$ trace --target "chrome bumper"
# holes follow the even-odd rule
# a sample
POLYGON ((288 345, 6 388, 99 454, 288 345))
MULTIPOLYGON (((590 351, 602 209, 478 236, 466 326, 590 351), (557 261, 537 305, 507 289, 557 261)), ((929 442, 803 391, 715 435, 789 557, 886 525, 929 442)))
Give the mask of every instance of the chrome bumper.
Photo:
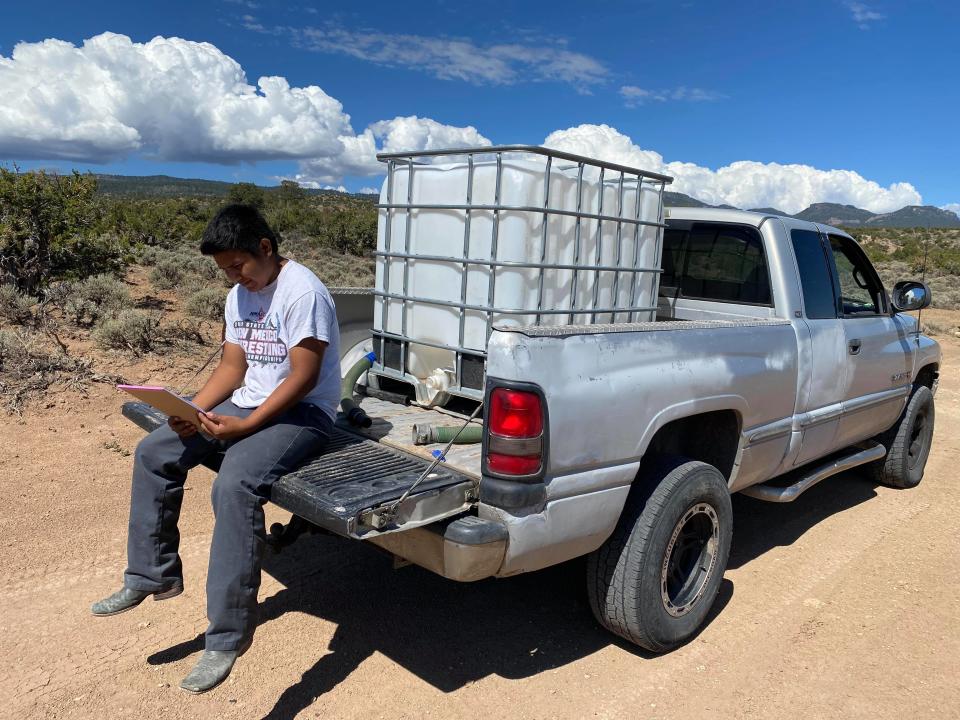
POLYGON ((427 569, 448 579, 465 582, 475 581, 495 575, 503 562, 507 545, 507 529, 503 524, 473 516, 465 516, 454 520, 387 534, 370 537, 367 541, 403 559, 427 569))

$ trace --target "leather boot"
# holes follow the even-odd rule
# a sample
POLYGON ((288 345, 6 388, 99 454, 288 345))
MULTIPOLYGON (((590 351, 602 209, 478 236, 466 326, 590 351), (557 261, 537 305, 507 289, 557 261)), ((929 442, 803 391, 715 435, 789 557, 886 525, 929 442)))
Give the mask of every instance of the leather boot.
POLYGON ((102 617, 115 615, 134 608, 152 594, 157 601, 175 597, 183 592, 183 585, 179 583, 166 590, 155 592, 137 590, 125 587, 106 598, 92 604, 91 611, 93 615, 102 617))
POLYGON ((239 650, 230 651, 205 650, 193 669, 179 684, 182 689, 195 694, 203 693, 212 689, 223 682, 229 675, 237 659, 248 650, 253 639, 247 641, 239 650))

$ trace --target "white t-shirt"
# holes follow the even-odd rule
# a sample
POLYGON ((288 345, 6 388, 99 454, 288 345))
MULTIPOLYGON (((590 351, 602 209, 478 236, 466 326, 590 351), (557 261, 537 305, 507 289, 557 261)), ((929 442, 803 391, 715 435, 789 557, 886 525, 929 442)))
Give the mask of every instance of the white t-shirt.
POLYGON ((326 287, 307 267, 288 259, 275 281, 260 291, 252 292, 240 285, 235 285, 228 294, 225 307, 226 341, 239 345, 245 351, 247 367, 243 386, 233 392, 232 402, 239 407, 250 408, 259 406, 290 373, 289 350, 306 338, 312 337, 327 343, 317 383, 301 401, 317 405, 335 420, 340 397, 339 333, 335 305, 326 287))

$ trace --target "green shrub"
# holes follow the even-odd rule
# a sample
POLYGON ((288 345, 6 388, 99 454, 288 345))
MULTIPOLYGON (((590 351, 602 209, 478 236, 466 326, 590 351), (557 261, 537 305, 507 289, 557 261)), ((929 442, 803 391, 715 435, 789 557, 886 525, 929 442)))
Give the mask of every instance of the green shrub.
POLYGON ((6 365, 8 365, 16 350, 16 342, 14 334, 6 330, 0 329, 0 371, 4 370, 6 365))
POLYGON ((124 310, 115 317, 105 320, 94 332, 95 339, 102 347, 112 349, 127 349, 137 354, 148 352, 155 346, 159 324, 159 317, 134 310, 124 310))
POLYGON ((115 314, 129 305, 130 301, 129 293, 125 284, 116 277, 105 274, 101 274, 86 278, 77 285, 77 290, 81 297, 97 305, 100 309, 100 315, 115 314))
POLYGON ((116 268, 121 263, 126 244, 122 237, 102 226, 102 208, 96 195, 97 183, 93 176, 74 173, 62 176, 41 171, 21 172, 0 167, 0 282, 7 282, 30 294, 39 294, 50 280, 61 278, 78 278, 116 268))
POLYGON ((149 274, 149 278, 154 287, 161 290, 170 290, 180 285, 184 278, 184 270, 181 262, 174 256, 165 256, 160 259, 149 274))
POLYGON ((126 286, 119 278, 104 274, 89 277, 79 282, 64 282, 52 286, 49 294, 53 302, 61 308, 67 318, 76 325, 84 327, 89 326, 105 318, 113 317, 131 305, 131 300, 126 286))
POLYGON ((232 186, 228 194, 228 201, 232 203, 238 203, 252 205, 260 209, 263 208, 265 197, 263 189, 252 183, 246 182, 241 182, 232 186))
POLYGON ((136 262, 141 265, 150 266, 155 265, 160 259, 166 255, 166 251, 162 248, 151 246, 142 246, 137 249, 134 255, 136 262))
POLYGON ((194 292, 186 299, 186 310, 188 314, 194 317, 211 320, 222 320, 224 316, 225 294, 222 289, 214 287, 205 287, 194 292))
POLYGON ((198 252, 194 253, 180 255, 185 270, 188 272, 208 280, 216 279, 223 274, 212 258, 202 255, 198 252))
POLYGON ((13 324, 26 324, 31 322, 33 318, 31 309, 35 303, 35 299, 21 292, 14 286, 10 284, 2 284, 0 288, 0 316, 13 324))

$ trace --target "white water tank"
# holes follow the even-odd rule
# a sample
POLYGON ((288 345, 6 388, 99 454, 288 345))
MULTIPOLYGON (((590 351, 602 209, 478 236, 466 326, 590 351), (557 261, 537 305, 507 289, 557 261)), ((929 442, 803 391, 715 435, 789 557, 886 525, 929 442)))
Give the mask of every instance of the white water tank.
MULTIPOLYGON (((601 309, 656 306, 658 274, 629 272, 630 268, 659 268, 662 182, 653 182, 606 170, 601 186, 599 168, 554 160, 549 176, 549 208, 565 212, 608 216, 644 221, 652 225, 585 218, 577 216, 543 212, 546 163, 507 156, 502 160, 499 203, 496 198, 497 160, 474 160, 470 204, 524 208, 499 210, 494 253, 494 210, 435 209, 434 205, 467 205, 469 168, 467 162, 412 165, 398 163, 381 190, 380 203, 416 206, 379 211, 377 251, 415 256, 409 259, 376 257, 376 291, 421 299, 406 302, 377 296, 374 329, 437 345, 486 351, 489 325, 546 325, 603 323, 653 320, 655 311, 596 313, 518 314, 503 311, 601 309), (497 266, 491 295, 491 261, 579 266, 580 270, 497 266), (460 304, 462 291, 465 305, 494 308, 490 314, 483 310, 431 304, 428 300, 460 304), (590 269, 599 266, 623 268, 620 272, 590 269), (465 265, 455 259, 465 257, 481 263, 465 265)), ((406 372, 423 380, 439 369, 455 367, 455 351, 410 343, 406 372)))

